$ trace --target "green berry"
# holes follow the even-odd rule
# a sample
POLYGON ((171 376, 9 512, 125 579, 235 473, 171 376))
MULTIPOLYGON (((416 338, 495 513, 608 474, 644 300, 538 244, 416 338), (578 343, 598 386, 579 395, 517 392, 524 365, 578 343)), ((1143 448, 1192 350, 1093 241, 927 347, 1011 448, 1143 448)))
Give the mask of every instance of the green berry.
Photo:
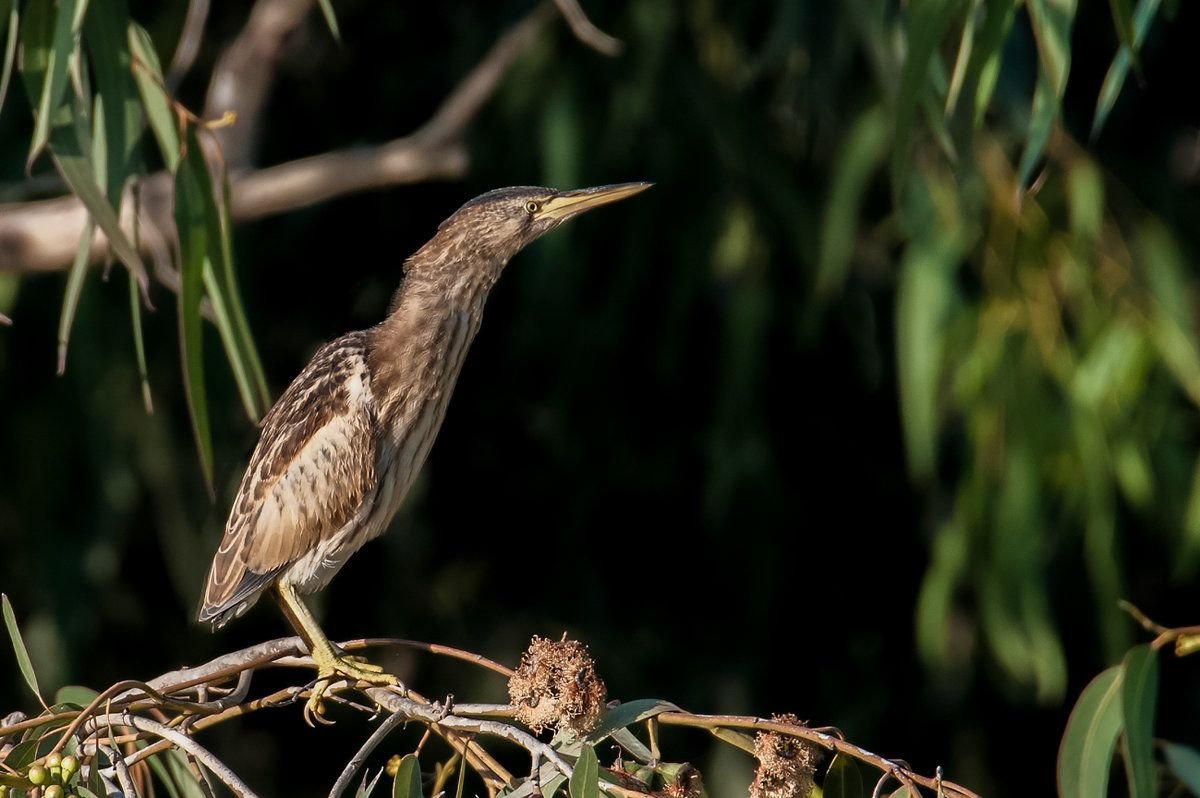
POLYGON ((51 785, 44 790, 43 798, 64 798, 64 791, 62 787, 58 785, 51 785))
POLYGON ((45 761, 44 763, 46 767, 51 768, 59 767, 61 765, 62 757, 59 752, 51 752, 45 757, 45 761))
POLYGON ((42 785, 48 780, 49 774, 46 768, 35 765, 29 769, 27 777, 32 784, 37 785, 42 785))
POLYGON ((61 767, 65 778, 69 778, 79 770, 79 763, 77 758, 73 755, 67 755, 61 759, 61 767))
POLYGON ((7 798, 9 790, 8 785, 0 785, 0 798, 7 798))

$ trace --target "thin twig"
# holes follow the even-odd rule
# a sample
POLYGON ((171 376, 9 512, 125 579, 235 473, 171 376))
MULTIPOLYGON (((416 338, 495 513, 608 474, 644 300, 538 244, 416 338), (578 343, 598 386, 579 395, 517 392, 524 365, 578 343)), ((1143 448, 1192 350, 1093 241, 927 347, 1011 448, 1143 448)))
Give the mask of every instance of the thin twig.
POLYGON ((194 62, 202 41, 210 6, 210 0, 190 0, 179 40, 166 77, 166 83, 172 94, 177 89, 194 62))
POLYGON ((576 0, 553 0, 556 6, 577 39, 586 45, 599 52, 610 57, 618 55, 623 48, 622 41, 603 32, 592 23, 576 0))
POLYGON ((346 765, 329 793, 329 798, 338 798, 350 784, 366 760, 375 749, 395 728, 408 719, 407 715, 401 710, 397 710, 382 722, 367 739, 346 765))

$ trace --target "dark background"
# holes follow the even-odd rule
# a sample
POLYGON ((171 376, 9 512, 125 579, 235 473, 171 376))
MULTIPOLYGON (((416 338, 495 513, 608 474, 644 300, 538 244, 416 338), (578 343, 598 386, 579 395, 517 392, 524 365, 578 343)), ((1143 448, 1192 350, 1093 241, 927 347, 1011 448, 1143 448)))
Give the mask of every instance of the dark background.
MULTIPOLYGON (((612 61, 585 48, 556 20, 472 126, 467 179, 370 192, 236 228, 235 248, 244 300, 276 396, 322 342, 382 318, 404 261, 463 200, 496 186, 530 183, 569 187, 633 180, 655 181, 652 191, 578 220, 517 257, 498 285, 430 460, 389 534, 353 560, 317 602, 331 637, 393 635, 458 645, 513 664, 530 636, 568 633, 589 643, 613 698, 664 697, 696 712, 795 713, 817 725, 838 725, 853 742, 991 794, 1049 794, 1057 746, 1074 696, 1107 664, 1077 535, 1047 538, 1043 574, 1069 671, 1065 694, 1041 697, 997 666, 981 639, 971 589, 961 590, 954 617, 963 640, 950 671, 923 665, 914 642, 914 610, 936 530, 966 461, 949 424, 935 480, 916 485, 906 467, 895 359, 896 247, 855 257, 844 289, 823 298, 812 287, 832 162, 852 120, 882 92, 856 28, 855 3, 637 1, 586 4, 596 24, 624 40, 626 52, 612 61)), ((1 309, 17 322, 0 333, 0 583, 14 604, 45 686, 141 678, 288 632, 268 601, 214 637, 191 622, 201 583, 256 432, 244 418, 215 334, 207 338, 218 500, 207 500, 181 395, 174 297, 158 286, 146 325, 155 415, 142 412, 121 278, 103 284, 95 273, 82 297, 66 376, 54 377, 55 330, 65 276, 0 281, 1 309)), ((315 13, 291 46, 266 114, 259 161, 263 166, 350 145, 382 142, 416 128, 527 2, 412 4, 335 0, 345 44, 337 46, 315 13)), ((1086 143, 1095 97, 1117 44, 1107 2, 1082 2, 1076 23, 1064 121, 1126 203, 1162 219, 1187 254, 1196 246, 1197 183, 1178 171, 1178 150, 1196 137, 1197 9, 1186 2, 1157 22, 1102 138, 1086 143)), ((331 730, 307 731, 296 708, 228 724, 207 736, 216 751, 265 794, 322 794, 368 731, 352 716, 331 730)), ((1116 505, 1117 549, 1129 598, 1163 623, 1195 623, 1195 573, 1171 574, 1179 515, 1116 505)), ((989 123, 1002 133, 1027 100, 1037 59, 1027 24, 1018 14, 989 123)), ((1188 661, 1164 661, 1161 735, 1196 744, 1200 681, 1188 661)), ((426 694, 498 701, 500 682, 423 657, 389 661, 426 694)), ((705 764, 717 794, 736 794, 749 766, 735 756, 710 763, 712 744, 698 733, 668 736, 675 757, 705 764)), ((201 57, 179 97, 197 108, 219 47, 244 21, 239 4, 217 4, 201 57)), ((2 176, 20 182, 30 122, 16 84, 0 118, 2 176)), ((10 657, 0 655, 0 708, 33 708, 10 657)), ((180 11, 134 4, 135 12, 167 52, 180 11)), ((892 195, 882 172, 863 204, 864 231, 886 217, 892 195)), ((1194 453, 1196 419, 1177 389, 1166 391, 1184 423, 1166 433, 1194 453)), ((1179 468, 1186 482, 1192 465, 1154 462, 1156 472, 1179 468)), ((1054 528, 1072 528, 1069 506, 1054 528)))

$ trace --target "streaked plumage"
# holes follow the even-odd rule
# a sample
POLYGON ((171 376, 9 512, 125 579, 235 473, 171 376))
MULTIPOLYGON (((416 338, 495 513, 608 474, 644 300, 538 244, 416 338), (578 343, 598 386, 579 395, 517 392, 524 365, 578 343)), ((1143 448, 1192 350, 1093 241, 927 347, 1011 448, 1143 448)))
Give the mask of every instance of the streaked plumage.
MULTIPOLYGON (((507 262, 527 244, 575 214, 641 191, 649 184, 629 184, 570 192, 530 187, 503 189, 472 199, 442 224, 433 238, 405 262, 405 273, 385 321, 367 330, 349 333, 321 347, 264 418, 260 438, 241 483, 207 580, 198 620, 220 627, 246 610, 274 585, 289 617, 310 646, 324 678, 336 673, 371 680, 372 674, 332 655, 328 642, 294 595, 322 589, 360 546, 385 531, 430 451, 470 344, 478 331, 486 298, 507 262)), ((309 708, 320 714, 319 693, 314 693, 309 708)))

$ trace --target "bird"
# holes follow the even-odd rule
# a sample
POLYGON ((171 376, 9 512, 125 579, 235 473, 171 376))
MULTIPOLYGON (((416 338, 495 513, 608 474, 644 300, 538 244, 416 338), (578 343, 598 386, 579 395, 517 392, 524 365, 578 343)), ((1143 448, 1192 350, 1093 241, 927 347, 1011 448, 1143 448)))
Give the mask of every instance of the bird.
POLYGON ((258 439, 237 492, 206 580, 196 620, 216 630, 245 613, 265 593, 272 592, 314 661, 318 674, 303 711, 306 722, 325 722, 323 699, 336 681, 397 686, 398 680, 379 666, 334 648, 301 597, 323 589, 359 548, 386 531, 428 455, 439 430, 468 349, 480 328, 485 302, 509 260, 536 239, 581 213, 643 192, 651 183, 635 182, 572 190, 522 186, 494 190, 471 199, 441 223, 432 238, 404 261, 403 273, 386 317, 373 327, 345 334, 321 346, 263 418, 258 439))

